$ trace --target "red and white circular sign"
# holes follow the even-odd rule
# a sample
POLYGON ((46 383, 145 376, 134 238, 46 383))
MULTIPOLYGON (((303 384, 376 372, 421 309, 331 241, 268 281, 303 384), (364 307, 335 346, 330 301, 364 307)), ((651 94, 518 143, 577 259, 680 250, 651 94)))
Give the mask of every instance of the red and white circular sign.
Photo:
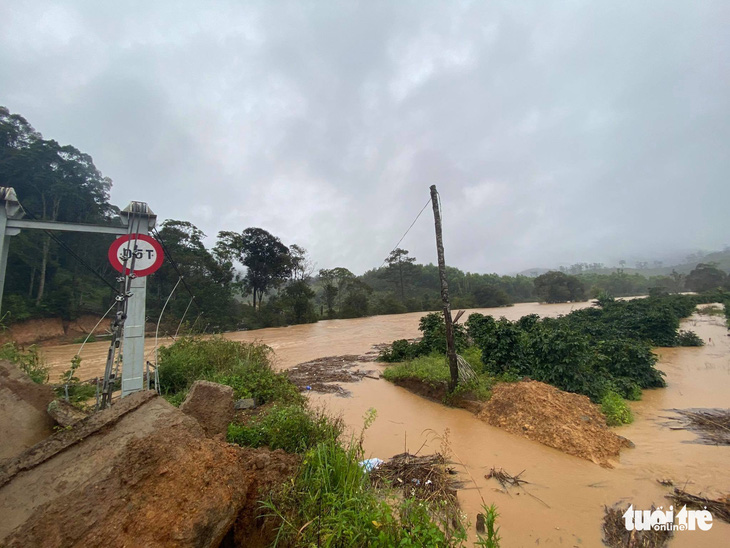
POLYGON ((117 238, 111 245, 108 254, 111 265, 120 273, 128 274, 133 267, 136 277, 142 277, 151 274, 160 268, 164 260, 163 250, 160 244, 151 236, 144 234, 131 234, 117 238))

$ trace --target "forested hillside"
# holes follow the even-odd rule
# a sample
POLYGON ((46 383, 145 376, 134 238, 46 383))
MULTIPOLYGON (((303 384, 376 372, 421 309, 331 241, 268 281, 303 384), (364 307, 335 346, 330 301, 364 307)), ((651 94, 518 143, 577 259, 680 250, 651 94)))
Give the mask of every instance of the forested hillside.
MULTIPOLYGON (((172 294, 162 322, 164 330, 220 331, 313 322, 323 319, 434 310, 441 308, 438 268, 432 264, 421 264, 404 248, 393 249, 381 266, 358 276, 344 266, 316 270, 306 250, 293 242, 283 242, 264 228, 252 227, 221 231, 212 247, 204 246, 204 233, 188 221, 168 219, 160 222, 154 235, 166 245, 168 260, 148 281, 147 312, 149 321, 156 322, 166 300, 172 294)), ((114 299, 114 273, 105 254, 113 236, 57 232, 56 239, 42 231, 25 230, 11 240, 3 306, 5 324, 37 317, 60 317, 70 320, 82 314, 103 314, 114 299)), ((22 117, 0 106, 0 186, 13 187, 28 217, 56 221, 121 224, 118 205, 110 203, 111 180, 101 173, 90 156, 72 147, 45 138, 22 117)), ((582 300, 602 294, 620 296, 707 289, 729 285, 723 259, 718 268, 709 261, 714 255, 698 256, 695 265, 674 270, 661 266, 666 274, 647 276, 651 271, 579 267, 544 273, 537 277, 469 273, 453 267, 447 269, 453 308, 496 307, 537 300, 551 302, 582 300)))

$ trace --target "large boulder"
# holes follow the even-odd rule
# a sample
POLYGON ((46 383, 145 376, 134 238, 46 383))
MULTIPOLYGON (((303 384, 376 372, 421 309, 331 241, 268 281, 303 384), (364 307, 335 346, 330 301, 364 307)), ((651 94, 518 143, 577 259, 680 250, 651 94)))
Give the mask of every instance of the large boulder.
POLYGON ((17 455, 27 448, 46 438, 52 434, 55 423, 45 410, 55 396, 50 386, 35 383, 21 370, 15 364, 2 360, 0 366, 0 461, 17 455))
POLYGON ((278 451, 248 450, 206 437, 197 421, 185 415, 152 392, 139 392, 123 399, 110 408, 90 416, 72 429, 60 431, 19 456, 0 465, 0 546, 14 547, 41 546, 53 548, 67 546, 111 547, 134 546, 217 547, 226 535, 240 539, 241 545, 253 545, 246 539, 255 538, 261 491, 284 483, 297 467, 298 457, 278 451))
POLYGON ((229 423, 234 419, 234 392, 231 387, 207 381, 198 380, 193 384, 185 400, 179 408, 182 412, 196 419, 203 428, 206 434, 211 437, 216 435, 225 434, 229 423))
POLYGON ((47 407, 48 414, 62 427, 68 427, 76 424, 87 417, 87 414, 72 405, 64 400, 53 400, 47 407))

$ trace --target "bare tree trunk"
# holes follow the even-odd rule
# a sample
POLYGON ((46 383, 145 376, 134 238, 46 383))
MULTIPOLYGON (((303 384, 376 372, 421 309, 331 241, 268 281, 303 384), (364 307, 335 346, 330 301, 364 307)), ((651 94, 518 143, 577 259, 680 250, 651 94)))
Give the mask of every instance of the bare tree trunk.
POLYGON ((41 303, 44 294, 46 278, 46 274, 49 251, 50 251, 50 236, 46 235, 43 241, 42 256, 42 261, 40 269, 39 278, 39 284, 38 293, 36 299, 36 307, 41 303))
POLYGON ((400 285, 401 293, 401 299, 403 303, 405 301, 404 288, 403 276, 402 265, 402 261, 399 260, 398 266, 399 266, 400 285))
POLYGON ((441 292, 446 328, 447 351, 450 373, 449 391, 452 392, 456 389, 458 382, 458 364, 455 350, 453 328, 448 291, 448 284, 446 278, 444 252, 440 211, 438 204, 436 185, 432 185, 430 189, 435 222, 436 241, 441 292))
POLYGON ((30 283, 29 282, 28 297, 29 299, 32 298, 32 293, 34 285, 36 272, 36 268, 34 266, 31 270, 30 283))

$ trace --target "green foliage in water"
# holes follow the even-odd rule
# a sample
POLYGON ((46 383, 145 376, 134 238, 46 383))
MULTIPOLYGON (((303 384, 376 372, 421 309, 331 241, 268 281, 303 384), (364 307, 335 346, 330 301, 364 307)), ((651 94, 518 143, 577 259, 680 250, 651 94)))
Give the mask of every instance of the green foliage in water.
POLYGON ((313 411, 302 405, 296 404, 277 404, 257 415, 244 425, 236 424, 230 424, 228 430, 228 441, 242 446, 253 447, 267 446, 271 449, 282 449, 290 453, 301 453, 324 441, 338 438, 344 428, 344 422, 340 419, 331 418, 323 413, 313 411))
POLYGON ((632 423, 634 419, 632 411, 621 396, 615 392, 610 391, 605 394, 601 400, 601 410, 606 417, 606 421, 609 426, 618 426, 632 423))
MULTIPOLYGON (((416 342, 410 342, 405 339, 394 341, 390 347, 382 351, 379 357, 379 361, 390 362, 399 362, 434 353, 446 354, 446 329, 443 313, 439 312, 433 312, 422 317, 419 322, 419 329, 422 334, 421 340, 416 342)), ((454 324, 454 340, 457 352, 464 350, 468 344, 466 329, 460 324, 454 324)))
POLYGON ((19 366, 30 378, 35 383, 42 384, 48 381, 50 368, 45 363, 40 355, 38 347, 32 344, 26 351, 22 349, 14 342, 9 342, 4 344, 0 348, 0 359, 7 360, 19 366))
POLYGON ((689 331, 680 330, 677 336, 677 345, 690 347, 703 346, 704 342, 695 332, 689 331))
POLYGON ((696 344, 702 341, 693 333, 677 332, 681 318, 689 316, 697 305, 699 299, 693 296, 667 295, 629 301, 616 301, 605 295, 600 300, 600 307, 582 309, 558 318, 540 318, 536 315, 530 315, 513 322, 504 318, 498 319, 473 313, 467 321, 468 335, 482 351, 482 371, 495 375, 526 376, 555 386, 563 390, 587 395, 595 402, 599 402, 607 392, 612 391, 627 399, 639 399, 641 389, 664 386, 663 374, 654 367, 657 359, 651 350, 651 346, 672 346, 696 344))
MULTIPOLYGON (((386 380, 396 383, 408 380, 413 380, 435 388, 447 385, 450 379, 450 372, 447 359, 443 354, 434 353, 427 356, 420 356, 411 360, 390 366, 383 372, 383 376, 386 380)), ((447 395, 447 403, 451 403, 455 397, 467 396, 471 399, 486 401, 491 397, 491 389, 495 380, 487 374, 478 374, 476 379, 465 382, 460 382, 453 394, 447 395)), ((479 355, 478 349, 470 348, 465 350, 463 356, 473 367, 478 363, 479 355)))
POLYGON ((290 382, 285 374, 273 372, 270 363, 271 349, 263 344, 235 342, 220 337, 204 338, 185 337, 168 346, 159 349, 159 380, 162 394, 176 401, 180 398, 180 394, 185 394, 196 380, 208 380, 233 387, 235 398, 254 398, 259 405, 272 401, 296 402, 303 399, 296 387, 290 382))

